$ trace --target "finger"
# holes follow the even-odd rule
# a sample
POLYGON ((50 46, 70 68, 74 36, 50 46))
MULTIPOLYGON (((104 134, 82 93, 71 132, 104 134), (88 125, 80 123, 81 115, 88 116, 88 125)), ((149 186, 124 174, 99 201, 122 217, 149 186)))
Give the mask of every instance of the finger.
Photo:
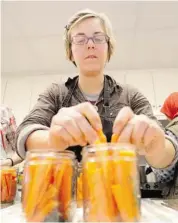
POLYGON ((131 121, 134 125, 133 132, 132 131, 131 141, 137 148, 139 152, 139 154, 142 153, 142 154, 145 153, 144 146, 144 135, 148 127, 149 127, 148 120, 146 117, 139 115, 141 116, 135 116, 135 120, 131 120, 131 121), (141 151, 142 150, 144 151, 141 151))
MULTIPOLYGON (((149 126, 144 135, 144 145, 146 149, 146 152, 151 154, 152 152, 155 148, 156 142, 160 141, 161 142, 163 141, 162 138, 164 134, 164 132, 153 120, 149 125, 149 126)), ((164 143, 162 146, 164 147, 164 143)))
MULTIPOLYGON (((64 108, 60 111, 59 115, 56 115, 53 119, 53 123, 58 124, 56 125, 61 125, 65 126, 67 125, 66 120, 62 119, 61 120, 61 116, 65 117, 67 115, 69 120, 74 120, 77 125, 82 133, 82 137, 81 138, 85 141, 81 142, 80 141, 81 145, 86 145, 87 142, 92 143, 96 140, 97 136, 97 134, 96 132, 89 123, 86 119, 81 113, 76 111, 73 109, 68 109, 64 108)), ((71 133, 72 135, 72 132, 71 133)))
POLYGON ((96 131, 92 127, 86 119, 86 118, 81 115, 79 115, 77 119, 78 120, 80 120, 77 123, 77 124, 79 127, 84 136, 85 140, 89 143, 92 144, 97 140, 98 136, 96 131))
POLYGON ((74 140, 75 141, 80 145, 82 145, 86 143, 84 136, 81 131, 75 120, 75 116, 74 118, 69 116, 64 116, 62 120, 61 122, 60 120, 60 125, 63 126, 64 129, 71 135, 74 140))
POLYGON ((86 117, 89 122, 95 130, 99 130, 102 129, 102 125, 101 120, 99 116, 99 115, 94 107, 91 103, 87 102, 86 103, 82 103, 76 106, 75 107, 76 111, 80 112, 82 115, 86 117))
POLYGON ((97 132, 94 130, 90 124, 86 119, 81 113, 76 111, 71 111, 73 112, 69 113, 69 116, 75 120, 75 123, 78 128, 79 130, 80 128, 80 137, 82 138, 82 142, 81 139, 79 140, 81 144, 82 145, 86 145, 87 142, 91 143, 90 144, 94 143, 98 136, 97 137, 97 132))
POLYGON ((67 148, 71 145, 74 145, 75 143, 72 137, 62 126, 58 125, 53 125, 50 130, 49 144, 56 148, 60 149, 61 148, 67 148))
POLYGON ((134 126, 132 123, 128 123, 123 129, 120 134, 118 140, 118 142, 123 143, 131 143, 131 139, 132 133, 134 126))
POLYGON ((121 109, 117 116, 113 126, 113 133, 117 135, 120 135, 121 132, 124 128, 130 119, 133 118, 134 115, 132 111, 129 107, 125 107, 121 109))

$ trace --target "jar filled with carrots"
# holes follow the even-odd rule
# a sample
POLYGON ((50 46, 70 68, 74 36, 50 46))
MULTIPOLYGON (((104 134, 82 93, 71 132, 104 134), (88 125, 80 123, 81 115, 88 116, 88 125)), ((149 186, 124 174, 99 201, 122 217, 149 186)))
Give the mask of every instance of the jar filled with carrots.
POLYGON ((14 201, 16 196, 17 184, 17 172, 16 168, 12 167, 1 167, 0 172, 0 178, 1 196, 1 204, 12 204, 14 201))
POLYGON ((76 208, 76 163, 75 154, 70 151, 55 152, 55 151, 31 151, 27 153, 26 161, 24 168, 23 180, 22 195, 22 204, 25 217, 27 222, 60 222, 71 221, 75 212, 76 208))
POLYGON ((139 181, 138 177, 137 168, 136 155, 134 147, 130 144, 109 143, 105 143, 99 144, 100 143, 90 146, 84 148, 83 153, 83 158, 82 162, 83 170, 83 188, 84 210, 84 221, 89 222, 135 222, 139 221, 140 217, 140 200, 139 181))

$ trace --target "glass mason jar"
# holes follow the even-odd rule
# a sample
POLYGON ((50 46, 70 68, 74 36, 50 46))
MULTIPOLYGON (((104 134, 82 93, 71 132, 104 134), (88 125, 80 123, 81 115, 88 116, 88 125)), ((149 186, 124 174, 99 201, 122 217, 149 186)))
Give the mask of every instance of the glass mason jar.
POLYGON ((65 150, 66 151, 55 152, 57 151, 31 151, 27 153, 26 162, 25 161, 24 171, 22 191, 22 205, 25 217, 28 222, 52 222, 71 221, 73 217, 74 213, 76 209, 76 162, 75 155, 73 152, 65 150))
POLYGON ((17 185, 17 171, 15 167, 1 167, 0 172, 0 177, 1 195, 1 204, 10 204, 14 203, 15 197, 16 197, 17 185))
POLYGON ((83 207, 83 180, 82 167, 82 163, 78 163, 77 178, 77 207, 79 208, 83 207))
POLYGON ((101 144, 89 146, 85 147, 83 151, 83 157, 82 161, 83 165, 83 188, 84 210, 84 221, 89 222, 135 222, 139 221, 140 217, 140 197, 139 180, 138 175, 135 149, 133 145, 129 144, 114 144, 109 143, 105 144, 101 144))

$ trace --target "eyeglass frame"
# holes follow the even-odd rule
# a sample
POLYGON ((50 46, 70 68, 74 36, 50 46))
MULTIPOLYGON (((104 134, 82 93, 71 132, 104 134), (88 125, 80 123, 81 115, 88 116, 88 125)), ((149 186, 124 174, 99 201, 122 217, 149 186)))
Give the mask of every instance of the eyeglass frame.
POLYGON ((94 44, 102 44, 109 43, 110 37, 106 34, 98 34, 100 35, 95 35, 91 37, 89 37, 85 35, 81 35, 81 36, 85 37, 86 41, 86 42, 81 44, 77 44, 73 42, 73 37, 80 36, 80 35, 76 35, 71 38, 70 40, 70 44, 72 44, 72 43, 76 45, 83 45, 87 44, 90 39, 92 40, 94 44), (101 43, 95 43, 94 38, 96 36, 105 36, 105 42, 101 43))

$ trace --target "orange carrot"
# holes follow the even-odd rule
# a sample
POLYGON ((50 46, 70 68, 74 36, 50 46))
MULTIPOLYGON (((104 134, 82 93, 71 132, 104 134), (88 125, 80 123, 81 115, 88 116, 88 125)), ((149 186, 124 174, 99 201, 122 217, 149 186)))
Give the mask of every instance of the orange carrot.
POLYGON ((41 209, 43 209, 46 204, 47 206, 47 202, 48 203, 52 200, 57 200, 58 191, 57 190, 53 185, 49 185, 49 186, 44 195, 41 199, 38 205, 37 206, 37 212, 39 211, 40 213, 41 209))
POLYGON ((117 136, 119 135, 113 134, 111 139, 111 143, 117 143, 119 137, 117 136))
POLYGON ((107 139, 102 130, 100 130, 99 132, 98 130, 99 139, 101 143, 106 143, 107 141, 107 139))
POLYGON ((44 197, 42 196, 46 196, 46 192, 48 187, 49 187, 51 178, 53 177, 53 168, 54 168, 53 164, 46 164, 48 165, 44 164, 46 165, 40 165, 38 168, 37 166, 38 170, 38 172, 37 170, 35 176, 41 179, 37 181, 38 184, 36 190, 38 191, 37 194, 37 198, 36 203, 38 204, 41 200, 44 197), (39 177, 40 176, 42 177, 39 177))
POLYGON ((4 179, 6 186, 7 193, 6 196, 6 201, 8 201, 10 196, 11 184, 11 178, 9 174, 7 173, 4 174, 4 179))
POLYGON ((2 175, 1 182, 2 188, 1 186, 2 191, 1 192, 1 201, 4 201, 2 202, 6 201, 7 197, 7 188, 4 175, 2 175))
POLYGON ((135 161, 131 160, 136 158, 134 157, 136 156, 134 151, 127 151, 123 150, 117 151, 119 150, 113 150, 112 156, 113 158, 113 162, 114 180, 114 184, 118 184, 122 182, 125 179, 127 181, 129 175, 133 173, 135 165, 135 161), (130 161, 129 159, 130 157, 130 161))
POLYGON ((72 182, 73 168, 70 162, 69 163, 67 159, 66 161, 66 165, 62 179, 59 195, 59 201, 60 205, 59 209, 64 219, 67 219, 68 217, 68 208, 69 208, 72 197, 72 182))
POLYGON ((58 204, 58 202, 56 201, 49 201, 51 202, 47 202, 49 203, 44 206, 46 207, 42 207, 44 208, 40 210, 42 211, 40 211, 33 217, 28 219, 28 222, 43 222, 48 215, 56 208, 57 208, 58 204))
POLYGON ((35 166, 37 165, 31 165, 27 167, 25 167, 25 175, 23 185, 23 206, 25 214, 28 217, 26 218, 30 218, 33 213, 34 209, 33 198, 32 196, 34 192, 32 191, 33 187, 33 184, 35 172, 37 167, 35 166))
POLYGON ((98 138, 95 142, 94 144, 106 143, 107 141, 107 139, 102 130, 99 130, 98 133, 98 138))
POLYGON ((98 167, 98 163, 96 162, 86 162, 83 167, 84 168, 83 171, 83 182, 86 182, 83 185, 83 196, 85 200, 90 200, 92 195, 91 193, 90 186, 90 182, 91 184, 90 179, 91 175, 90 172, 95 171, 98 167))
MULTIPOLYGON (((136 170, 135 160, 131 160, 135 158, 135 153, 131 151, 117 151, 118 152, 119 152, 120 159, 119 160, 115 160, 113 161, 114 169, 114 186, 112 186, 112 191, 114 196, 122 218, 125 221, 135 221, 138 217, 138 209, 137 198, 135 194, 134 182, 136 179, 136 174, 135 176, 136 170), (130 157, 131 159, 128 158, 130 157)), ((116 154, 116 150, 114 153, 116 154)))
POLYGON ((113 185, 112 187, 112 191, 117 204, 117 206, 120 212, 121 217, 124 222, 134 222, 138 220, 139 216, 139 211, 138 206, 136 202, 136 199, 132 193, 133 193, 133 188, 132 188, 127 185, 121 185, 117 184, 119 185, 113 185))
MULTIPOLYGON (((105 186, 105 182, 103 177, 102 175, 102 171, 101 169, 97 169, 93 172, 89 172, 90 176, 90 183, 89 183, 91 199, 90 201, 92 202, 91 207, 92 208, 91 213, 94 211, 96 214, 95 218, 97 218, 93 220, 97 221, 102 221, 106 222, 111 221, 117 221, 116 216, 112 209, 112 206, 110 206, 110 202, 108 202, 108 195, 107 190, 105 186)), ((92 218, 93 219, 93 215, 92 218)))
POLYGON ((96 158, 101 162, 99 162, 102 173, 102 175, 106 189, 108 202, 109 204, 112 215, 113 215, 117 216, 117 212, 118 213, 114 198, 113 197, 112 193, 111 188, 113 181, 113 167, 111 157, 109 151, 110 150, 104 150, 100 151, 96 151, 96 158))
POLYGON ((83 183, 82 178, 83 180, 83 175, 81 172, 77 180, 77 203, 78 207, 81 207, 82 206, 83 196, 83 183))
MULTIPOLYGON (((52 165, 51 164, 41 164, 35 163, 35 164, 30 166, 30 167, 32 170, 30 178, 31 180, 31 184, 28 191, 29 195, 28 194, 29 199, 27 200, 25 210, 26 208, 26 213, 29 217, 33 215, 34 212, 37 205, 41 199, 44 195, 46 189, 50 182, 51 173, 52 169, 52 165)), ((46 162, 48 163, 48 161, 46 162)))
POLYGON ((54 183, 55 187, 59 190, 62 180, 62 179, 64 172, 65 169, 67 165, 66 161, 65 163, 61 163, 56 165, 54 172, 54 183))

